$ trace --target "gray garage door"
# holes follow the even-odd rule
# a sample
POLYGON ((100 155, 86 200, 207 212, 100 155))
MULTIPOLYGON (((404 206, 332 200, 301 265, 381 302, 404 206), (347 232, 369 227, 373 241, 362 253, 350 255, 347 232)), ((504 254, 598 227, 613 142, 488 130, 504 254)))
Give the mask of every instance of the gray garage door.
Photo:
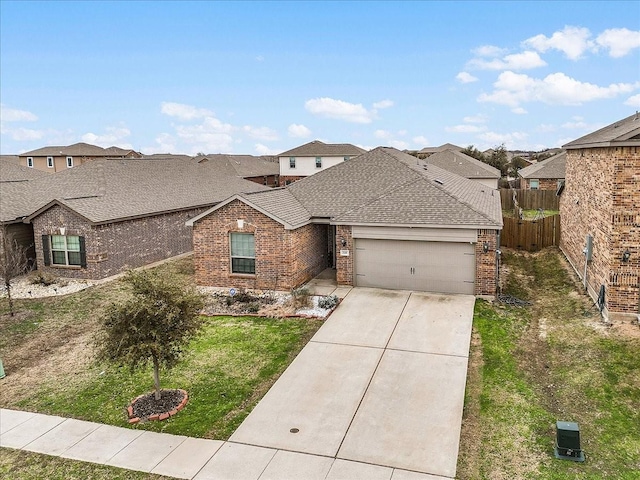
POLYGON ((391 240, 357 239, 355 245, 355 269, 357 286, 451 293, 474 294, 476 264, 474 245, 469 243, 391 240))

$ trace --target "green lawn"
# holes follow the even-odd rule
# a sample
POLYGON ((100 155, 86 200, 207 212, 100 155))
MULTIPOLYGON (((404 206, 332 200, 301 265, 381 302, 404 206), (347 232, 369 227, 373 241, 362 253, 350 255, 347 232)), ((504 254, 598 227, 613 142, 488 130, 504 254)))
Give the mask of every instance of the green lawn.
POLYGON ((476 302, 474 322, 474 340, 472 346, 458 474, 460 480, 504 478, 515 479, 640 479, 640 338, 632 325, 606 329, 567 269, 560 253, 554 248, 533 255, 504 252, 509 275, 505 292, 533 302, 533 306, 524 308, 496 306, 484 301, 476 302), (582 464, 553 458, 556 420, 577 422, 581 428, 582 446, 588 460, 582 464))
MULTIPOLYGON (((123 282, 115 281, 67 296, 16 301, 19 313, 13 320, 5 314, 1 318, 0 352, 8 375, 1 385, 7 394, 0 397, 0 406, 69 417, 131 428, 226 440, 321 325, 323 320, 289 318, 285 319, 246 317, 205 317, 203 331, 187 348, 182 361, 171 371, 161 371, 162 388, 181 388, 189 393, 189 401, 186 407, 168 420, 129 425, 125 409, 136 396, 153 391, 152 369, 131 373, 128 368, 97 362, 93 356, 93 337, 98 328, 100 313, 109 302, 122 300, 127 293, 123 282)), ((176 275, 188 280, 192 277, 191 258, 159 267, 168 275, 176 275)), ((6 299, 1 299, 0 312, 6 311, 6 299)))

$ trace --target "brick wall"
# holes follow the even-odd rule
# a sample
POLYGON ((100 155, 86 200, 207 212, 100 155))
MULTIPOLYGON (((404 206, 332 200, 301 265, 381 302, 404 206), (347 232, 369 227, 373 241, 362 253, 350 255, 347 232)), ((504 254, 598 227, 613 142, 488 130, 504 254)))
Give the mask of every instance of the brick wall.
POLYGON ((289 290, 311 279, 327 267, 327 225, 309 225, 293 230, 285 230, 284 226, 240 201, 235 200, 195 223, 194 228, 194 259, 197 284, 209 286, 261 289, 289 290), (256 275, 231 274, 230 245, 229 234, 233 232, 253 233, 255 237, 256 260, 255 265, 256 275), (242 228, 238 226, 238 219, 244 220, 242 228))
POLYGON ((336 280, 339 285, 354 285, 353 271, 354 246, 354 240, 352 236, 352 226, 338 225, 336 228, 336 280), (349 250, 349 256, 340 256, 340 250, 349 250), (343 247, 342 243, 343 239, 346 243, 343 247))
POLYGON ((609 316, 614 318, 619 314, 638 314, 640 301, 640 207, 640 147, 604 147, 567 151, 567 162, 566 185, 560 201, 562 237, 560 247, 583 281, 585 258, 583 252, 586 234, 593 235, 593 258, 587 268, 587 291, 596 300, 601 285, 605 286, 605 307, 609 316), (622 262, 622 254, 627 248, 632 255, 628 263, 622 262))
POLYGON ((286 186, 286 185, 294 182, 306 177, 302 176, 281 176, 283 175, 279 176, 279 182, 280 186, 286 186))
POLYGON ((497 279, 496 250, 498 247, 498 231, 494 230, 478 230, 478 240, 475 246, 476 268, 475 295, 496 295, 497 279), (485 241, 489 247, 487 254, 483 250, 485 241))
MULTIPOLYGON (((558 186, 558 179, 539 179, 539 185, 538 190, 557 190, 558 186)), ((528 190, 531 189, 530 184, 530 179, 521 178, 520 188, 528 190)))
POLYGON ((100 279, 119 273, 129 268, 135 268, 191 251, 192 247, 192 229, 184 225, 187 220, 201 213, 204 209, 194 209, 102 225, 92 225, 84 219, 66 208, 56 205, 32 220, 34 231, 37 263, 38 269, 62 277, 90 279, 100 279), (44 265, 42 235, 60 234, 60 227, 65 227, 65 235, 76 235, 85 237, 87 268, 44 265))

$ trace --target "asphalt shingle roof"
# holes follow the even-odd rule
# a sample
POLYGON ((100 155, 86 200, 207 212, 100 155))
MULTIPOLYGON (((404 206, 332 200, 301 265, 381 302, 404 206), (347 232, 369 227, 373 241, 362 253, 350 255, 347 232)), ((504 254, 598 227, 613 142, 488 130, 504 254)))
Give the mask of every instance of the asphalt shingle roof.
POLYGON ((464 177, 470 179, 474 178, 479 179, 499 179, 501 176, 500 170, 493 167, 472 157, 458 151, 449 149, 433 154, 421 161, 431 165, 433 165, 464 177))
POLYGON ((102 223, 215 204, 237 193, 261 191, 267 187, 222 172, 213 164, 201 164, 179 160, 112 159, 108 160, 96 160, 71 169, 31 181, 12 184, 0 184, 0 221, 13 221, 18 218, 29 216, 43 207, 56 200, 72 209, 91 222, 102 223))
POLYGON ((0 160, 0 182, 8 182, 27 181, 45 177, 49 175, 47 172, 27 167, 5 160, 0 160))
POLYGON ((21 157, 32 156, 58 156, 62 155, 77 156, 101 156, 105 157, 112 156, 123 156, 132 151, 113 146, 105 149, 101 147, 85 143, 77 143, 69 146, 48 146, 20 154, 21 157))
POLYGON ((526 167, 518 171, 518 175, 523 178, 546 179, 565 179, 566 163, 566 152, 562 152, 545 160, 526 167))
POLYGON ((426 147, 420 150, 419 153, 437 153, 446 150, 450 150, 459 151, 463 150, 463 148, 453 144, 449 143, 444 144, 437 147, 426 147))
POLYGON ((610 146, 622 144, 636 146, 640 146, 640 115, 636 112, 635 114, 575 140, 564 145, 563 148, 570 149, 605 146, 610 146))
POLYGON ((217 163, 219 168, 227 172, 231 175, 236 175, 243 178, 275 175, 279 174, 279 164, 275 162, 269 157, 258 157, 249 155, 215 154, 196 157, 196 161, 203 163, 210 162, 217 163))
POLYGON ((355 156, 366 152, 366 150, 351 144, 326 144, 315 139, 314 141, 310 142, 279 154, 279 156, 355 156))

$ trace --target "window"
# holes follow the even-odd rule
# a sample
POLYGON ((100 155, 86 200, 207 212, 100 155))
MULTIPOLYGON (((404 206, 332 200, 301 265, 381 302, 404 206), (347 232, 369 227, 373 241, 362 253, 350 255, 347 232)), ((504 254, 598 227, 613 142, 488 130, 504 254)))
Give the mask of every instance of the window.
POLYGON ((54 265, 58 265, 81 266, 83 262, 82 259, 80 237, 76 236, 50 235, 51 259, 51 263, 54 265))
POLYGON ((49 156, 47 158, 47 165, 49 168, 53 168, 54 166, 54 161, 53 157, 49 156))
POLYGON ((290 157, 289 160, 289 165, 291 169, 295 169, 296 167, 296 158, 294 157, 290 157))
POLYGON ((255 274, 255 239, 253 234, 237 233, 230 233, 231 253, 231 269, 232 273, 247 274, 255 274))
POLYGON ((315 160, 315 164, 316 168, 322 168, 322 158, 320 157, 316 157, 315 160))
POLYGON ((69 156, 66 157, 67 168, 72 168, 73 166, 73 157, 69 156))
POLYGON ((530 182, 530 189, 535 190, 539 189, 539 180, 537 179, 531 179, 530 182))
POLYGON ((33 168, 34 166, 34 162, 32 157, 27 157, 27 165, 28 167, 33 168))
POLYGON ((346 161, 350 160, 350 156, 344 156, 344 161, 346 161))

